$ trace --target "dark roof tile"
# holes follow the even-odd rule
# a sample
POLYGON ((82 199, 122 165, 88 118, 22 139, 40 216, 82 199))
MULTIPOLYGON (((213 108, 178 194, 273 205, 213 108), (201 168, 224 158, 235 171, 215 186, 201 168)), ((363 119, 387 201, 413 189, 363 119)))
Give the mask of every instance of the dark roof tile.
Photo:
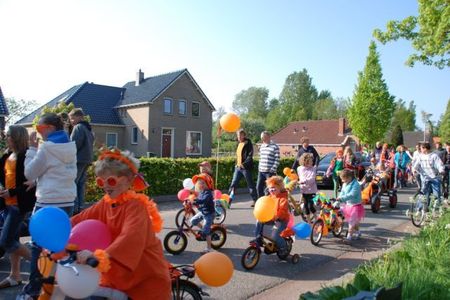
POLYGON ((4 97, 0 86, 0 116, 5 116, 9 115, 9 112, 6 103, 6 101, 4 97))

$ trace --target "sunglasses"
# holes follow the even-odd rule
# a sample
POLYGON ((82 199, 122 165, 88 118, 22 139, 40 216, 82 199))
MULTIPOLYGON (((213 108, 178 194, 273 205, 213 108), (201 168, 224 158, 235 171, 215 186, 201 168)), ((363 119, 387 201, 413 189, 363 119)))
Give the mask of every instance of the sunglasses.
POLYGON ((37 124, 36 127, 36 131, 41 134, 42 134, 42 132, 46 129, 50 128, 51 126, 52 125, 42 124, 37 124))
POLYGON ((117 184, 120 177, 116 176, 109 176, 108 178, 104 179, 101 177, 96 177, 96 182, 97 186, 101 187, 102 189, 105 185, 105 182, 108 186, 113 187, 115 187, 117 184))

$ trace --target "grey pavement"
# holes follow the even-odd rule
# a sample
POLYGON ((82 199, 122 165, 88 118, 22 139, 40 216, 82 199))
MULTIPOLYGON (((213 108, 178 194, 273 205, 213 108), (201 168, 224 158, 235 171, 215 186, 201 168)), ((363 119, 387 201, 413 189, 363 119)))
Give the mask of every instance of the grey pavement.
MULTIPOLYGON (((193 280, 211 295, 208 299, 270 299, 297 299, 301 291, 316 290, 322 285, 342 276, 356 266, 378 255, 390 247, 394 241, 400 240, 415 231, 406 225, 410 223, 404 212, 409 208, 408 197, 414 193, 413 189, 399 190, 399 205, 394 209, 389 208, 387 198, 383 198, 381 212, 374 215, 367 206, 366 211, 366 217, 361 226, 363 235, 362 239, 351 244, 344 243, 342 239, 329 236, 323 239, 318 247, 312 245, 309 239, 295 241, 292 252, 300 254, 300 262, 295 265, 287 261, 280 261, 276 255, 262 255, 258 265, 251 271, 245 271, 240 264, 241 255, 254 235, 254 226, 255 222, 250 205, 252 202, 250 197, 244 190, 237 194, 231 209, 227 211, 227 217, 225 224, 228 235, 226 243, 219 251, 226 254, 232 259, 235 269, 233 276, 229 283, 222 287, 214 288, 203 285, 197 278, 193 280)), ((174 217, 176 213, 182 206, 175 196, 156 197, 165 222, 163 231, 159 235, 161 242, 168 231, 175 229, 174 217)), ((174 264, 192 264, 200 255, 200 251, 205 248, 205 243, 196 241, 193 237, 188 237, 188 245, 185 251, 177 256, 165 253, 167 260, 174 264)), ((17 287, 0 290, 0 299, 12 300, 20 289, 17 287)), ((6 277, 9 269, 8 259, 4 258, 0 260, 0 278, 6 277)), ((27 278, 28 265, 25 261, 22 265, 23 279, 27 278)), ((300 217, 296 217, 296 222, 300 222, 300 217)), ((324 191, 330 195, 332 191, 324 191)))

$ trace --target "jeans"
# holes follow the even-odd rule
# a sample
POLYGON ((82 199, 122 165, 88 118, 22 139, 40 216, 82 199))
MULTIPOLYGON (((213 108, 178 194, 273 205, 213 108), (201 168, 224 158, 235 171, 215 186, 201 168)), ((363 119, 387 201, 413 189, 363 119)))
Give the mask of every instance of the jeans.
POLYGON ((271 237, 275 242, 276 245, 279 250, 284 250, 287 246, 286 241, 280 235, 287 227, 287 222, 279 220, 275 220, 277 221, 273 221, 264 223, 257 221, 256 223, 255 234, 256 238, 262 238, 264 225, 268 224, 269 225, 274 225, 276 226, 272 228, 272 233, 271 237))
POLYGON ((401 168, 397 167, 396 167, 395 166, 394 177, 394 187, 404 187, 405 182, 404 177, 405 179, 406 169, 401 168), (401 176, 399 179, 399 170, 401 172, 401 176))
MULTIPOLYGON (((33 243, 31 250, 30 273, 29 279, 29 283, 23 287, 23 291, 21 292, 32 296, 38 296, 40 293, 42 285, 42 276, 40 273, 37 265, 42 248, 39 246, 33 243)), ((68 207, 59 207, 67 213, 70 218, 73 213, 73 205, 68 207)), ((37 211, 43 207, 36 206, 33 212, 33 215, 37 211)))
POLYGON ((341 188, 342 185, 340 177, 338 175, 332 174, 332 176, 334 187, 333 192, 334 198, 336 198, 338 197, 338 193, 341 188))
POLYGON ((275 175, 275 173, 267 172, 258 172, 257 184, 256 185, 257 193, 257 197, 259 198, 266 195, 265 190, 266 184, 266 180, 271 177, 275 175))
POLYGON ((257 201, 257 194, 253 180, 251 170, 242 169, 236 166, 234 171, 233 176, 232 182, 229 189, 229 193, 237 187, 242 177, 244 177, 247 183, 248 189, 253 201, 257 201))
POLYGON ((304 210, 307 216, 308 215, 311 213, 313 213, 313 215, 316 211, 313 200, 316 194, 302 194, 303 196, 304 210))
POLYGON ((87 175, 87 170, 90 165, 89 163, 77 163, 77 176, 75 180, 75 181, 77 188, 77 197, 75 201, 74 211, 78 213, 79 212, 81 211, 84 205, 85 187, 87 175))
POLYGON ((190 221, 193 226, 196 226, 201 220, 205 220, 204 225, 203 223, 202 233, 206 236, 211 234, 211 228, 215 214, 215 213, 210 214, 206 214, 206 215, 201 212, 199 212, 194 216, 192 217, 190 221))
POLYGON ((20 212, 18 207, 14 205, 7 205, 5 209, 6 211, 6 217, 4 221, 3 228, 0 234, 0 246, 4 248, 7 253, 11 253, 18 249, 20 245, 19 238, 21 224, 24 218, 24 217, 20 212))
POLYGON ((441 194, 441 180, 439 178, 435 178, 431 179, 423 180, 423 191, 425 196, 426 196, 428 208, 430 205, 430 201, 431 201, 430 197, 431 191, 436 197, 438 202, 437 202, 440 206, 441 200, 440 198, 441 194))

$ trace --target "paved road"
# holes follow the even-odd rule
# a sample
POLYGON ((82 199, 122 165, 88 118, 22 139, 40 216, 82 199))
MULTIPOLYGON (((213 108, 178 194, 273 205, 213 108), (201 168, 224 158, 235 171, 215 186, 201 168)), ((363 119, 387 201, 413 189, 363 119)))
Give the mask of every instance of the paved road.
MULTIPOLYGON (((389 247, 391 240, 401 238, 405 233, 397 233, 394 229, 409 221, 404 213, 408 207, 408 198, 413 192, 412 188, 399 191, 399 202, 397 208, 389 209, 387 199, 382 200, 382 209, 379 214, 373 214, 367 207, 366 217, 362 225, 363 238, 349 245, 331 235, 321 241, 320 247, 313 246, 309 240, 298 240, 294 243, 292 252, 300 254, 300 262, 296 265, 278 259, 276 255, 262 255, 261 260, 253 271, 245 271, 240 264, 240 259, 244 250, 248 245, 248 241, 253 238, 254 224, 250 198, 246 193, 238 195, 232 208, 228 213, 226 223, 228 238, 226 243, 220 251, 228 255, 234 263, 235 271, 232 280, 225 286, 218 288, 212 288, 201 285, 210 295, 210 299, 247 299, 257 295, 263 291, 289 280, 300 280, 306 272, 313 270, 330 263, 340 256, 345 253, 359 253, 383 249, 389 247)), ((166 253, 167 260, 175 264, 187 264, 192 263, 200 256, 199 252, 205 248, 204 242, 199 242, 191 237, 188 241, 187 250, 180 255, 174 256, 166 253)), ((174 218, 177 210, 181 208, 179 201, 162 203, 160 206, 165 222, 164 230, 160 234, 161 241, 168 231, 175 229, 174 218)), ((0 290, 0 299, 12 300, 19 289, 15 288, 0 290)), ((8 259, 0 259, 0 278, 6 277, 9 266, 8 259)), ((26 270, 28 266, 24 262, 22 270, 26 270)), ((329 276, 324 275, 323 280, 330 280, 329 276)), ((352 260, 359 260, 353 256, 352 260)), ((25 279, 27 274, 23 273, 25 279)))

